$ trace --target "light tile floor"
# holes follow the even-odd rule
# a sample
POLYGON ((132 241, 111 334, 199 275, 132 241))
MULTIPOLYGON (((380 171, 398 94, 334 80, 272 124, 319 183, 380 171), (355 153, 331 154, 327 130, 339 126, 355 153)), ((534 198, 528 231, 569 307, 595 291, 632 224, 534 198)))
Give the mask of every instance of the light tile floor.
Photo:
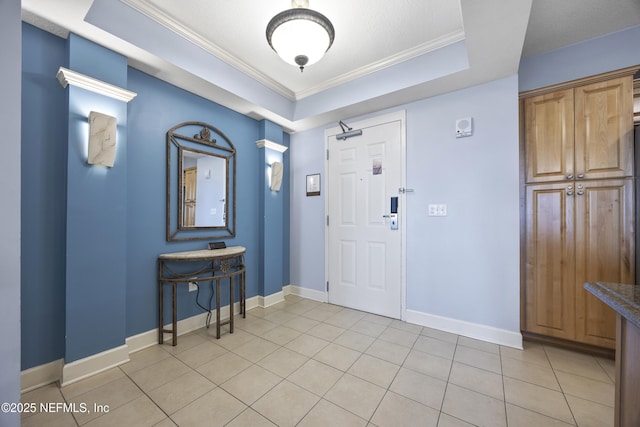
POLYGON ((62 388, 51 385, 23 394, 22 402, 64 402, 88 407, 88 412, 23 415, 22 426, 273 426, 427 426, 447 427, 480 426, 498 427, 555 426, 604 427, 613 425, 614 361, 527 342, 524 351, 488 343, 341 307, 288 295, 285 301, 266 309, 256 308, 249 311, 245 319, 236 316, 236 331, 215 340, 215 328, 199 330, 179 337, 177 346, 157 345, 131 355, 131 362, 62 388), (94 404, 109 406, 107 414, 93 411, 94 404))

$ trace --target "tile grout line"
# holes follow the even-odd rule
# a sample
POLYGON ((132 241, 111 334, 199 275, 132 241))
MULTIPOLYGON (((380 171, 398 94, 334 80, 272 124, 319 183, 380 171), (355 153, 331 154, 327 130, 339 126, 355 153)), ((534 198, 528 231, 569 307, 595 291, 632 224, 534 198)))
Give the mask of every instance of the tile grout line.
MULTIPOLYGON (((366 320, 366 313, 354 321, 348 310, 353 310, 348 308, 342 307, 338 309, 326 310, 322 310, 332 314, 318 321, 318 318, 325 316, 318 312, 314 313, 316 318, 304 316, 312 311, 322 309, 322 305, 310 304, 306 310, 302 310, 302 306, 296 307, 295 305, 306 300, 301 298, 292 303, 282 305, 277 308, 273 307, 266 315, 257 316, 247 316, 247 318, 253 318, 256 323, 261 322, 270 322, 276 325, 273 329, 287 327, 287 323, 298 318, 302 318, 314 321, 318 324, 304 331, 297 329, 291 328, 298 333, 298 337, 307 336, 328 342, 328 344, 310 356, 288 348, 285 346, 292 341, 282 344, 263 337, 257 333, 246 330, 238 325, 238 329, 252 337, 250 340, 237 346, 232 346, 232 349, 226 347, 219 344, 226 352, 222 354, 230 354, 243 358, 236 350, 256 338, 263 339, 276 346, 274 350, 263 356, 255 362, 250 360, 251 364, 223 382, 227 382, 244 372, 251 367, 259 367, 281 378, 278 382, 263 393, 250 405, 244 403, 244 402, 210 379, 193 367, 182 360, 179 356, 179 354, 206 342, 210 342, 217 343, 209 336, 205 336, 198 334, 204 340, 203 342, 184 349, 177 352, 173 352, 163 349, 168 355, 173 357, 177 361, 184 365, 192 372, 205 379, 217 388, 229 395, 244 406, 244 409, 230 420, 225 421, 225 425, 234 421, 249 408, 261 416, 274 422, 264 415, 253 408, 253 405, 274 389, 286 381, 297 386, 319 398, 301 417, 299 423, 303 420, 324 400, 329 404, 334 405, 351 414, 371 424, 373 419, 377 412, 381 407, 383 401, 392 393, 391 387, 398 377, 401 370, 405 369, 409 371, 422 374, 432 378, 440 379, 424 373, 403 366, 412 352, 424 353, 430 356, 445 358, 429 352, 425 352, 416 347, 422 336, 446 343, 451 343, 455 345, 454 350, 450 360, 447 378, 444 382, 444 388, 439 408, 434 408, 426 404, 409 397, 399 394, 398 395, 410 401, 418 404, 438 411, 437 421, 436 424, 442 419, 444 406, 451 382, 453 370, 453 363, 460 363, 483 371, 492 372, 494 371, 461 362, 456 362, 455 358, 458 352, 464 348, 468 348, 477 351, 490 354, 497 354, 483 348, 475 347, 466 341, 462 342, 460 336, 456 334, 455 343, 442 338, 423 334, 426 328, 422 327, 416 330, 415 328, 404 328, 399 324, 394 324, 393 320, 388 323, 380 323, 368 320, 369 323, 379 325, 382 332, 374 336, 353 329, 361 322, 366 320), (358 362, 363 360, 364 355, 377 360, 395 365, 396 370, 392 377, 384 389, 382 396, 375 406, 367 421, 363 418, 351 411, 326 399, 325 396, 334 388, 337 383, 345 378, 346 374, 350 375, 369 384, 381 387, 380 385, 372 381, 373 378, 364 378, 349 372, 358 362), (289 378, 311 360, 324 365, 339 370, 340 375, 334 383, 321 396, 315 393, 290 381, 289 378), (288 372, 286 376, 281 377, 279 374, 259 365, 260 362, 274 353, 283 349, 286 349, 304 357, 306 360, 292 372, 288 372), (359 353, 355 359, 344 371, 320 360, 315 359, 316 355, 332 344, 350 351, 359 353), (408 350, 399 363, 389 361, 381 358, 376 355, 367 353, 377 341, 382 344, 386 343, 405 348, 408 350), (343 329, 338 335, 329 340, 308 333, 310 329, 320 325, 343 329), (351 339, 359 341, 345 341, 348 345, 352 343, 353 347, 336 342, 348 333, 358 334, 370 341, 366 346, 361 347, 357 344, 367 343, 356 336, 352 336, 351 339), (333 320, 334 324, 327 321, 340 313, 345 313, 341 319, 350 326, 346 327, 334 323, 338 322, 337 317, 333 320), (406 342, 404 333, 414 335, 416 335, 410 347, 406 347, 398 342, 406 342), (271 319, 280 318, 291 318, 283 322, 276 322, 266 317, 271 315, 271 319), (395 331, 401 332, 401 336, 396 339, 397 343, 393 341, 395 331), (296 311, 287 311, 288 307, 296 311)), ((502 394, 504 409, 505 425, 509 426, 508 404, 506 396, 506 385, 505 383, 507 378, 553 391, 558 391, 544 386, 514 377, 505 375, 504 370, 504 357, 508 359, 512 359, 502 346, 498 346, 498 350, 497 355, 499 359, 501 382, 503 388, 502 394)), ((550 367, 554 378, 557 383, 572 417, 574 425, 578 425, 577 419, 573 409, 569 404, 568 397, 576 394, 568 394, 560 382, 558 374, 565 371, 556 369, 551 361, 547 347, 543 345, 541 346, 546 361, 550 367)), ((146 392, 141 387, 133 378, 130 374, 124 371, 120 365, 117 367, 129 381, 133 382, 138 390, 147 398, 165 415, 165 419, 175 424, 173 418, 146 392)), ((602 378, 612 379, 602 361, 594 358, 596 365, 606 376, 602 378)), ((609 383, 595 378, 571 372, 565 372, 572 375, 590 380, 602 382, 604 385, 609 383)), ((553 419, 557 418, 517 405, 513 405, 539 415, 553 419)), ((186 403, 179 409, 173 412, 174 414, 183 409, 206 394, 206 393, 186 403)), ((493 397, 482 392, 471 389, 467 387, 459 386, 464 389, 469 390, 484 396, 493 397)), ((149 365, 145 365, 140 369, 144 369, 159 363, 164 359, 155 361, 149 365)), ((115 379, 92 389, 81 394, 88 393, 93 390, 99 388, 116 380, 115 379)), ((516 358, 514 354, 513 359, 521 362, 526 365, 529 361, 516 358)), ((62 398, 66 403, 70 402, 60 390, 60 394, 62 398)), ((73 418, 75 425, 81 426, 74 414, 73 418)), ((588 402, 593 400, 577 396, 576 397, 588 402)), ((99 419, 108 414, 103 414, 93 420, 99 419)), ((459 418, 447 413, 447 417, 459 418)), ((210 360, 214 360, 223 355, 221 354, 210 360)), ((117 407, 120 408, 130 402, 128 402, 117 407)), ((363 313, 358 310, 354 310, 354 312, 363 313)))

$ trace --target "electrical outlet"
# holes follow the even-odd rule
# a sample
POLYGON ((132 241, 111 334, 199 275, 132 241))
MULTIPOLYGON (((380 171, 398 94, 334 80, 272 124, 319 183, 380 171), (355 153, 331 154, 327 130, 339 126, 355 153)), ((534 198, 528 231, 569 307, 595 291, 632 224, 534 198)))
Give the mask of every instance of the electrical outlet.
POLYGON ((445 204, 429 204, 428 207, 428 216, 447 216, 447 205, 445 204))
POLYGON ((198 290, 198 286, 196 282, 189 282, 189 292, 197 291, 198 290))

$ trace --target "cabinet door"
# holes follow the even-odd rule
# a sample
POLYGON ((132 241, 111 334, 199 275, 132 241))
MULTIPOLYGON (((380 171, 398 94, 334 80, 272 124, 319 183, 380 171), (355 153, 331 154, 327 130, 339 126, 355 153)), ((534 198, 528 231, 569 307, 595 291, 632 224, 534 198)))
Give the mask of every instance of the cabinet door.
POLYGON ((576 222, 576 337, 578 341, 610 348, 615 348, 616 324, 615 312, 583 288, 584 283, 598 281, 625 283, 634 283, 634 242, 633 219, 633 183, 631 179, 623 180, 606 180, 591 182, 580 182, 575 184, 584 185, 583 189, 577 188, 575 199, 576 222))
POLYGON ((633 175, 633 96, 632 75, 607 81, 579 87, 575 89, 575 174, 577 178, 586 178, 591 179, 629 177, 633 175))
POLYGON ((525 123, 526 179, 528 183, 558 181, 567 180, 567 176, 573 174, 574 154, 574 101, 573 88, 525 99, 524 103, 525 117, 525 123))
POLYGON ((572 183, 528 185, 526 191, 526 290, 525 294, 526 304, 525 329, 530 332, 566 339, 575 339, 575 283, 573 205, 572 183))

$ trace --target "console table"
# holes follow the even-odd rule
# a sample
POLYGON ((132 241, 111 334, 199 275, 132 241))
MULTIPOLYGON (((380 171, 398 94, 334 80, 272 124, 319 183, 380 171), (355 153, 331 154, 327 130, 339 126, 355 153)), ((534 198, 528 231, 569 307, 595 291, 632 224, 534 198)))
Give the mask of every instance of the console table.
MULTIPOLYGON (((240 313, 246 318, 246 272, 244 262, 245 247, 236 246, 221 249, 210 249, 162 254, 158 256, 159 295, 159 344, 163 343, 165 333, 171 333, 173 346, 177 345, 177 286, 191 283, 210 282, 215 283, 216 311, 216 337, 220 339, 220 326, 230 324, 230 333, 233 333, 234 325, 234 282, 237 277, 240 284, 240 313), (165 328, 163 319, 164 293, 164 285, 171 285, 172 305, 172 329, 165 328), (226 280, 229 284, 229 319, 223 322, 220 321, 220 284, 226 280)), ((211 316, 211 299, 208 311, 211 316)), ((207 320, 207 328, 209 325, 209 316, 207 320)))

